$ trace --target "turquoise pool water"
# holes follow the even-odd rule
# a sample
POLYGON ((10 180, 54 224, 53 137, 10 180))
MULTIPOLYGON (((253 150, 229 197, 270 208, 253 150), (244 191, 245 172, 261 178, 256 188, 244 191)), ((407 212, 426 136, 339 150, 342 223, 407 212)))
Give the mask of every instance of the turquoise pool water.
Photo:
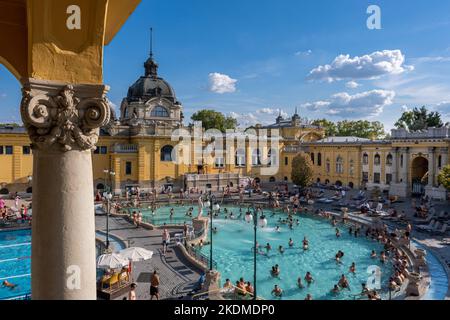
MULTIPOLYGON (((361 283, 367 283, 369 277, 368 268, 375 265, 381 268, 382 289, 387 285, 392 269, 390 264, 382 265, 378 259, 374 260, 370 257, 371 251, 375 249, 378 254, 383 250, 383 246, 374 241, 368 240, 363 237, 357 238, 349 235, 348 229, 343 226, 339 226, 342 234, 341 238, 337 239, 334 227, 327 221, 299 215, 300 225, 291 230, 286 225, 281 225, 281 232, 274 230, 278 225, 278 219, 286 216, 279 214, 272 218, 266 212, 269 224, 267 228, 258 230, 258 243, 264 247, 269 242, 273 248, 268 256, 259 255, 257 259, 258 277, 257 287, 259 296, 266 299, 272 299, 271 291, 276 284, 284 290, 283 299, 288 300, 302 300, 310 293, 315 300, 343 300, 352 299, 361 292, 361 283), (337 284, 342 274, 348 278, 350 285, 350 290, 345 290, 336 296, 330 293, 333 286, 337 284), (302 289, 297 288, 297 279, 305 276, 306 272, 311 272, 316 282, 302 289), (277 264, 281 267, 281 278, 273 278, 270 274, 271 267, 277 264), (341 265, 336 264, 334 257, 339 250, 343 251, 345 255, 341 265), (305 252, 301 247, 304 236, 308 238, 311 249, 305 252), (349 269, 354 261, 357 269, 356 274, 350 274, 349 269), (289 249, 288 243, 291 237, 295 244, 293 249, 289 249), (284 254, 279 253, 277 249, 281 244, 286 250, 284 254)), ((213 237, 214 259, 222 276, 222 281, 228 278, 235 283, 241 276, 247 281, 253 282, 253 254, 251 250, 253 243, 253 225, 243 221, 227 220, 220 218, 214 221, 214 227, 218 227, 218 233, 213 237)), ((202 249, 204 254, 209 256, 209 246, 202 249)), ((230 210, 237 213, 238 209, 234 208, 230 210)))
POLYGON ((0 300, 2 300, 29 294, 30 290, 31 274, 31 230, 23 230, 25 231, 4 232, 0 232, 0 300), (10 289, 1 287, 1 283, 6 280, 18 286, 14 289, 10 289))
MULTIPOLYGON (((31 291, 31 230, 24 230, 22 231, 14 231, 0 232, 0 300, 15 299, 18 297, 29 296, 31 291), (2 288, 1 284, 5 280, 18 286, 14 289, 2 288)), ((112 248, 117 251, 125 248, 124 244, 117 238, 111 234, 110 239, 112 248)), ((97 237, 103 241, 105 237, 103 233, 97 231, 97 237)), ((101 254, 96 246, 96 252, 97 256, 101 254)), ((100 269, 97 275, 101 276, 100 269)))
MULTIPOLYGON (((172 225, 182 225, 185 223, 192 224, 192 217, 186 216, 186 214, 190 206, 183 206, 175 205, 171 206, 164 206, 159 208, 155 210, 154 215, 150 209, 129 209, 130 215, 134 211, 142 213, 144 222, 149 223, 155 226, 172 225), (173 207, 174 211, 172 218, 170 215, 170 212, 173 207)), ((193 217, 198 216, 198 206, 191 206, 194 208, 193 213, 193 217)))

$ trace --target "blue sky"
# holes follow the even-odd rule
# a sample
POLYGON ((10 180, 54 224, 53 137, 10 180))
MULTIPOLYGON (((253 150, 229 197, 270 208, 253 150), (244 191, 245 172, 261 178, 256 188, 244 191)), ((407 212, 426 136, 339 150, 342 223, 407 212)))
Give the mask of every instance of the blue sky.
MULTIPOLYGON (((237 117, 242 125, 258 122, 272 122, 280 108, 285 116, 292 114, 297 106, 301 116, 311 119, 327 117, 331 120, 356 119, 380 120, 389 130, 404 110, 425 104, 431 109, 440 111, 446 120, 450 121, 450 8, 450 2, 442 0, 414 1, 399 0, 387 1, 343 0, 338 1, 264 0, 166 0, 162 1, 144 0, 114 40, 105 50, 105 82, 112 87, 108 97, 114 104, 119 106, 129 87, 143 72, 143 62, 148 58, 150 26, 155 28, 155 55, 160 67, 160 75, 172 84, 188 118, 196 109, 211 108, 237 117), (367 9, 373 3, 381 8, 382 30, 369 30, 366 25, 367 9)), ((4 68, 0 66, 0 122, 20 121, 18 107, 20 100, 20 89, 18 83, 4 68)))

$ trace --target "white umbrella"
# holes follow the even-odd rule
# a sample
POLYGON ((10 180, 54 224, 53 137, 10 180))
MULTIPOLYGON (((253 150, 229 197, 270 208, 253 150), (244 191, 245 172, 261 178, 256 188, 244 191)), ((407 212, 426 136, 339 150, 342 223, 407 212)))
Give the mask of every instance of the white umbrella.
POLYGON ((153 251, 145 250, 147 249, 131 247, 123 250, 119 252, 120 256, 124 258, 125 259, 135 262, 140 262, 145 261, 151 259, 153 255, 153 251))
POLYGON ((100 256, 97 260, 97 267, 99 268, 118 269, 128 265, 128 260, 120 255, 121 254, 113 253, 111 254, 105 254, 100 256))

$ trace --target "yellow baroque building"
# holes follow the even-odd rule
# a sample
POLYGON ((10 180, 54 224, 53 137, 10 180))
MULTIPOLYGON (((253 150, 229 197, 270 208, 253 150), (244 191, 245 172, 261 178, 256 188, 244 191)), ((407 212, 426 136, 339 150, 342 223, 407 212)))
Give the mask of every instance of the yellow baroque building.
MULTIPOLYGON (((97 150, 92 153, 93 161, 94 188, 98 190, 111 189, 118 193, 128 188, 138 186, 145 192, 155 189, 171 188, 175 191, 192 188, 220 190, 228 185, 234 187, 255 180, 267 186, 290 182, 292 159, 300 153, 307 153, 313 162, 315 182, 359 189, 380 189, 402 197, 418 194, 427 194, 435 198, 445 199, 446 191, 438 185, 437 176, 442 167, 448 164, 450 144, 450 128, 432 128, 425 132, 412 133, 405 130, 393 130, 391 139, 383 141, 375 141, 354 137, 324 137, 324 129, 310 125, 296 113, 289 120, 279 116, 271 126, 255 126, 254 132, 267 138, 266 144, 252 143, 249 135, 240 145, 229 132, 226 145, 209 153, 204 151, 216 141, 210 137, 195 143, 195 135, 206 136, 204 132, 192 125, 187 127, 183 125, 183 107, 169 83, 159 76, 157 64, 152 55, 144 64, 145 73, 130 88, 120 107, 119 118, 113 113, 113 120, 102 128, 97 150), (271 142, 275 131, 280 140, 275 145, 271 142), (175 161, 176 157, 186 158, 190 161, 175 161)), ((25 129, 2 127, 0 131, 0 193, 31 191, 32 161, 33 154, 31 144, 25 129)))

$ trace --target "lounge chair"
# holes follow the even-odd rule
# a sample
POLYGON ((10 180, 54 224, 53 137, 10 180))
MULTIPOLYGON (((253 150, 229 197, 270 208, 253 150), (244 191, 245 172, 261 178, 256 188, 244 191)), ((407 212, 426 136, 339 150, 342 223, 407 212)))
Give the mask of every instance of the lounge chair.
POLYGON ((417 230, 418 229, 422 231, 431 230, 433 230, 438 222, 437 220, 432 220, 429 225, 425 226, 420 226, 422 225, 417 226, 417 230))
POLYGON ((448 229, 448 224, 444 223, 446 224, 443 224, 441 228, 437 228, 432 232, 436 234, 440 234, 442 235, 446 233, 448 229))

